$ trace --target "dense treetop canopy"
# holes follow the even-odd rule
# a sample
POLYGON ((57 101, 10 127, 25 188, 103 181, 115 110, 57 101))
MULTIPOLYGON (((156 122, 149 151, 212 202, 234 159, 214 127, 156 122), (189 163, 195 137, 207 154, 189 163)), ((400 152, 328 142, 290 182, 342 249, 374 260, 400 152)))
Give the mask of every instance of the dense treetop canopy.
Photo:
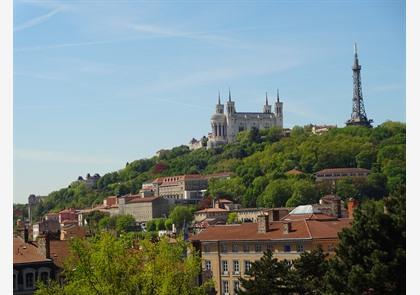
POLYGON ((284 137, 279 129, 275 127, 267 130, 252 130, 239 133, 235 143, 212 149, 201 149, 190 151, 187 146, 180 146, 160 152, 158 156, 147 159, 142 159, 127 163, 125 168, 102 175, 93 188, 89 188, 83 181, 75 181, 67 187, 50 193, 38 208, 36 214, 40 215, 49 211, 57 211, 67 207, 83 208, 101 203, 106 196, 138 193, 143 182, 162 176, 199 173, 204 174, 226 171, 233 172, 234 176, 226 180, 212 180, 209 184, 208 194, 212 197, 228 197, 246 206, 293 206, 317 201, 324 194, 336 192, 343 198, 353 197, 359 199, 381 199, 405 184, 405 144, 406 128, 404 123, 388 121, 374 128, 368 128, 352 126, 332 129, 323 135, 315 135, 307 128, 294 126, 289 137, 284 137), (366 180, 345 179, 338 181, 333 188, 315 184, 313 173, 322 169, 339 167, 360 167, 370 169, 372 173, 366 180), (304 171, 303 175, 287 175, 285 172, 295 168, 304 171))

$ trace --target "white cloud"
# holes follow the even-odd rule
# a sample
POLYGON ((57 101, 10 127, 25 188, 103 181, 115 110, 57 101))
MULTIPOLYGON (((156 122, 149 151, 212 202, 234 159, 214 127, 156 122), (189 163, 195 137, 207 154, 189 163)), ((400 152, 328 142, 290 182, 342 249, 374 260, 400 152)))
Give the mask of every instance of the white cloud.
POLYGON ((43 23, 47 21, 52 17, 63 10, 63 8, 58 8, 53 10, 48 13, 38 17, 34 18, 23 23, 19 25, 18 25, 14 28, 14 32, 21 31, 30 28, 34 27, 43 23))
POLYGON ((221 43, 219 42, 228 43, 232 41, 232 40, 226 37, 221 35, 217 35, 207 32, 198 32, 188 31, 176 30, 172 28, 169 28, 162 26, 146 24, 128 24, 127 28, 134 30, 134 31, 151 35, 158 37, 181 38, 185 38, 197 40, 202 40, 212 42, 216 42, 221 43))

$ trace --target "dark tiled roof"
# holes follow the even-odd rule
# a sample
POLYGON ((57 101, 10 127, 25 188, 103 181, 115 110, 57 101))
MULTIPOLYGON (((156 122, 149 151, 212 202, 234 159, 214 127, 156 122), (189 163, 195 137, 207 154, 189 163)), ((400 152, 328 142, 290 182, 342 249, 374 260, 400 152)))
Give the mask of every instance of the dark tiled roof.
POLYGON ((143 197, 136 195, 137 196, 126 201, 127 204, 134 203, 135 203, 152 202, 159 198, 158 196, 152 197, 143 197))

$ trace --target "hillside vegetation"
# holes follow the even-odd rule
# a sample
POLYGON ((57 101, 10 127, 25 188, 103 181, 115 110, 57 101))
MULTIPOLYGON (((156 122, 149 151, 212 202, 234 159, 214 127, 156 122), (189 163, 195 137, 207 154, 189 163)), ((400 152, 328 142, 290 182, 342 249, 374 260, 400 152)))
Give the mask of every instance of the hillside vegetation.
POLYGON ((322 135, 314 135, 309 130, 297 126, 293 128, 289 137, 282 137, 282 132, 277 128, 259 131, 255 129, 238 134, 236 143, 210 150, 202 149, 190 151, 187 146, 179 146, 148 159, 137 160, 127 164, 123 169, 103 175, 93 188, 88 188, 82 181, 75 181, 67 187, 50 193, 36 211, 38 216, 51 210, 57 211, 67 207, 83 208, 102 202, 103 198, 109 195, 121 195, 129 193, 138 193, 143 182, 162 176, 199 173, 204 174, 226 171, 234 172, 234 176, 226 180, 210 180, 208 194, 213 197, 218 196, 229 197, 245 206, 263 206, 267 207, 282 206, 294 206, 318 201, 320 196, 334 192, 344 198, 353 197, 359 199, 381 199, 405 185, 405 157, 406 129, 405 124, 397 122, 386 122, 374 128, 350 127, 333 129, 322 135), (371 169, 372 172, 367 179, 342 179, 333 186, 316 184, 312 174, 322 168, 357 167, 371 169), (287 171, 295 168, 301 170, 306 174, 295 176, 284 175, 287 171))

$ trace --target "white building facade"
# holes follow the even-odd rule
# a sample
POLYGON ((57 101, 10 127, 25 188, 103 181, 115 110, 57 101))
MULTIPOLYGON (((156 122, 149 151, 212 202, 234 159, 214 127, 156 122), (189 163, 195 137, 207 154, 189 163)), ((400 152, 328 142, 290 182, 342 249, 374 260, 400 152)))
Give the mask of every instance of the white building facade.
POLYGON ((209 148, 228 143, 234 142, 237 134, 242 131, 249 130, 252 128, 263 129, 267 129, 276 126, 283 129, 283 104, 280 100, 278 90, 277 93, 277 99, 274 106, 274 112, 272 112, 271 105, 268 104, 268 98, 266 94, 266 103, 263 107, 263 112, 236 112, 235 103, 231 98, 231 94, 229 90, 229 98, 226 104, 226 114, 224 111, 224 106, 220 101, 220 94, 216 108, 216 113, 211 118, 211 123, 212 131, 209 135, 209 140, 207 146, 209 148))

